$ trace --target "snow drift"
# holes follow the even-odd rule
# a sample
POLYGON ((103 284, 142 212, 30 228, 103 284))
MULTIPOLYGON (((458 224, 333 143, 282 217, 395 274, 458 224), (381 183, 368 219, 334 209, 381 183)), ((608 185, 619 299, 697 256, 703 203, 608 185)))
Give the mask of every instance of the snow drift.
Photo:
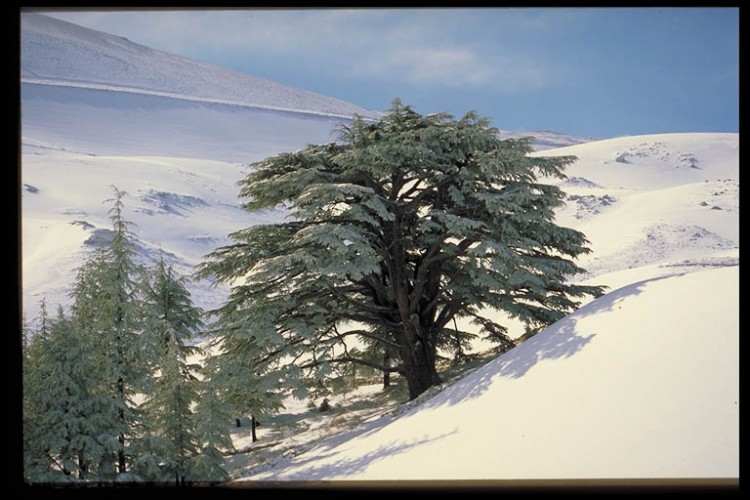
POLYGON ((730 478, 739 476, 739 442, 738 267, 640 280, 597 299, 516 348, 495 359, 403 415, 372 422, 342 438, 334 438, 274 468, 249 477, 253 480, 432 480, 662 478, 730 478))

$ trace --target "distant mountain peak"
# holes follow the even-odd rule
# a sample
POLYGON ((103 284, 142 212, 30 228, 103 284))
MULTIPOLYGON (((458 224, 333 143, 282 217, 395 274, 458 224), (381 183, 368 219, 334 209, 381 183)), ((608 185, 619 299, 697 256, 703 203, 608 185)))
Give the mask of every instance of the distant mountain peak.
POLYGON ((516 139, 528 137, 534 138, 531 144, 533 149, 537 151, 560 148, 593 141, 598 139, 585 137, 581 137, 547 130, 524 132, 505 130, 500 130, 500 135, 502 139, 516 139))

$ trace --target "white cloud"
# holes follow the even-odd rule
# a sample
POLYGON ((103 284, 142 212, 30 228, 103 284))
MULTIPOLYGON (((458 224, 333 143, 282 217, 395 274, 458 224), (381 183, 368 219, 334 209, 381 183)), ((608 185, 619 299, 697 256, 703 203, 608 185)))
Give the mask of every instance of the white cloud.
POLYGON ((465 48, 444 48, 440 49, 420 47, 406 48, 393 47, 389 52, 382 52, 356 64, 352 69, 357 75, 376 77, 406 82, 415 85, 436 85, 444 87, 469 87, 474 88, 491 86, 497 90, 512 91, 544 86, 547 82, 544 70, 523 61, 506 56, 486 56, 478 51, 465 48))
POLYGON ((401 79, 413 84, 438 84, 447 86, 480 85, 486 84, 491 80, 492 70, 473 53, 464 49, 436 49, 420 47, 418 48, 395 48, 388 52, 371 56, 368 60, 357 63, 353 69, 357 74, 401 79))

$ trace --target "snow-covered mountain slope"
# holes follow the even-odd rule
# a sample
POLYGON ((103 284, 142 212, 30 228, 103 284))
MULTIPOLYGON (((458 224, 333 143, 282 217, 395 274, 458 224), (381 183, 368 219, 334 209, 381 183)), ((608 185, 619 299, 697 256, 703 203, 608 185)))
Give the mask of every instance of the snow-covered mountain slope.
POLYGON ((68 86, 131 93, 144 93, 168 96, 196 101, 202 101, 343 116, 357 115, 375 117, 379 114, 346 102, 249 75, 202 63, 140 45, 126 39, 86 28, 40 14, 28 12, 21 15, 21 82, 43 85, 68 86))
POLYGON ((526 137, 533 137, 531 145, 535 150, 539 151, 565 147, 578 144, 594 141, 594 138, 586 138, 550 131, 538 131, 524 132, 504 130, 499 130, 502 139, 516 139, 526 137))
MULTIPOLYGON (((29 321, 36 317, 40 300, 45 297, 49 305, 68 304, 68 292, 77 267, 110 227, 105 200, 112 197, 111 185, 127 192, 126 217, 133 222, 144 261, 161 251, 186 276, 206 253, 227 242, 231 231, 283 215, 257 215, 251 219, 240 210, 236 182, 244 176, 245 165, 276 153, 336 139, 336 128, 356 114, 372 117, 378 114, 345 102, 171 55, 39 14, 23 13, 21 17, 22 263, 24 313, 29 321)), ((197 303, 205 307, 217 306, 224 296, 204 282, 191 287, 197 303)))
POLYGON ((632 283, 600 298, 401 415, 373 420, 341 439, 325 440, 313 449, 246 478, 252 480, 406 480, 732 478, 739 478, 739 274, 737 266, 658 278, 637 279, 645 273, 631 270, 632 283))
POLYGON ((152 156, 214 160, 236 163, 248 163, 291 148, 297 149, 308 143, 327 142, 334 140, 335 127, 344 119, 329 116, 304 114, 220 104, 198 102, 144 94, 122 93, 103 90, 22 84, 22 141, 24 145, 43 146, 81 152, 89 155, 152 156))
MULTIPOLYGON (((53 103, 24 99, 23 104, 21 189, 22 203, 22 265, 24 310, 29 321, 36 317, 40 300, 45 297, 50 305, 68 304, 67 294, 76 270, 97 240, 96 234, 105 234, 112 227, 106 211, 112 206, 104 202, 112 197, 112 186, 129 193, 125 200, 126 218, 134 223, 133 231, 139 239, 141 256, 147 261, 161 249, 181 274, 188 275, 205 254, 228 242, 227 234, 249 225, 279 219, 281 214, 256 214, 251 217, 241 210, 237 183, 247 172, 245 164, 281 151, 298 149, 306 144, 332 141, 335 124, 331 119, 244 109, 224 112, 211 108, 184 106, 181 101, 175 106, 146 106, 153 97, 128 95, 129 105, 118 109, 118 101, 92 109, 85 103, 97 98, 88 91, 73 90, 82 94, 78 105, 60 100, 53 103)), ((220 289, 213 291, 206 282, 191 286, 197 303, 204 307, 217 306, 223 296, 220 289)))
POLYGON ((548 155, 575 155, 579 160, 567 169, 568 179, 559 184, 569 194, 566 206, 558 212, 558 223, 583 231, 590 240, 593 253, 580 259, 581 264, 594 276, 617 270, 657 264, 666 267, 720 265, 739 262, 739 134, 704 134, 669 134, 627 137, 593 142, 538 153, 548 155))

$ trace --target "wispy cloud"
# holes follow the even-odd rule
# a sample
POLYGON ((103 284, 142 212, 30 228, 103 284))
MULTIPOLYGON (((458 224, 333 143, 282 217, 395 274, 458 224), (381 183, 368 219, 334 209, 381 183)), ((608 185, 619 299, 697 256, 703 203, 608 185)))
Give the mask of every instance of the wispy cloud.
POLYGON ((416 47, 404 48, 394 47, 387 51, 359 62, 352 68, 354 74, 401 81, 415 85, 436 85, 446 87, 475 87, 495 86, 503 88, 507 91, 517 90, 524 87, 537 87, 545 84, 545 72, 541 69, 525 63, 497 57, 489 57, 467 48, 442 48, 416 47))
POLYGON ((472 52, 465 49, 435 49, 423 47, 418 48, 394 49, 387 53, 355 65, 354 71, 364 75, 375 75, 383 77, 399 78, 415 84, 439 84, 448 86, 481 85, 488 83, 492 78, 492 70, 472 52))

